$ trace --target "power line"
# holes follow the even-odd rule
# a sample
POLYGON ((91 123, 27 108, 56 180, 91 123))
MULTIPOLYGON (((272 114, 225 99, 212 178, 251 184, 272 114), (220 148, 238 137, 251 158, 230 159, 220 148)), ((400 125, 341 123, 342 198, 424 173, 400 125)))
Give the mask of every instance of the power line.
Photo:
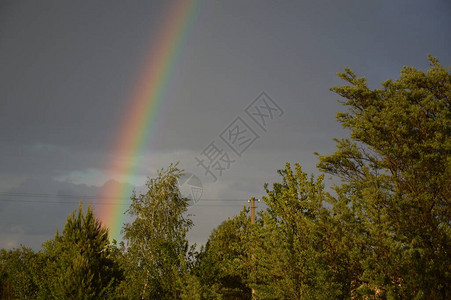
POLYGON ((33 193, 29 192, 22 192, 18 193, 10 192, 0 192, 0 196, 20 197, 24 197, 51 198, 73 198, 94 199, 128 199, 130 198, 122 197, 114 197, 98 196, 80 195, 58 194, 33 193))
MULTIPOLYGON (((0 199, 0 202, 19 203, 26 203, 45 204, 77 204, 80 202, 70 201, 59 202, 55 201, 37 200, 32 200, 12 199, 0 199)), ((98 203, 88 202, 88 204, 99 205, 128 205, 130 204, 114 203, 98 203)), ((80 199, 83 200, 85 199, 80 199)))
MULTIPOLYGON (((18 193, 12 192, 0 192, 0 196, 15 197, 22 197, 45 198, 58 198, 81 199, 85 199, 83 200, 89 199, 96 200, 109 199, 126 200, 130 200, 130 197, 125 197, 103 196, 77 195, 61 194, 50 194, 40 193, 22 192, 18 193)), ((240 201, 238 202, 248 201, 245 199, 224 199, 206 198, 202 198, 198 201, 240 201)))
MULTIPOLYGON (((65 201, 61 202, 49 200, 40 200, 42 199, 37 200, 15 199, 0 199, 0 202, 3 202, 15 204, 27 203, 36 204, 59 204, 57 205, 63 204, 67 205, 68 204, 78 204, 78 201, 65 201)), ((192 206, 234 206, 238 207, 239 206, 243 206, 238 203, 223 203, 228 201, 226 200, 207 200, 205 199, 201 201, 220 202, 224 202, 222 203, 213 204, 201 203, 197 202, 190 206, 192 206)), ((96 205, 110 205, 125 206, 129 206, 131 203, 108 202, 89 202, 89 201, 85 204, 96 205)), ((244 202, 244 200, 233 199, 235 201, 239 201, 244 202)), ((81 201, 86 200, 82 198, 81 201)))

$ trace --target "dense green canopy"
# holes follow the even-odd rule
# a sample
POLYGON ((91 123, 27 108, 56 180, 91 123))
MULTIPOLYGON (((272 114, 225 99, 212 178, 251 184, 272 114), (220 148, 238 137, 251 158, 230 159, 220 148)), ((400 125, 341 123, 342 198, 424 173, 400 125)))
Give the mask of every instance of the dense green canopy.
POLYGON ((450 123, 451 75, 434 57, 429 57, 431 68, 426 72, 410 67, 403 68, 399 79, 385 81, 378 89, 369 89, 365 78, 358 78, 349 68, 339 75, 347 84, 330 89, 340 96, 346 111, 337 114, 337 119, 350 133, 349 138, 336 139, 337 150, 330 155, 318 154, 320 175, 315 178, 303 172, 300 164, 287 164, 279 173, 282 181, 264 185, 267 195, 263 200, 267 208, 260 212, 255 223, 251 224, 248 209, 244 208, 239 215, 226 220, 213 231, 206 245, 196 252, 195 245, 189 246, 186 235, 193 223, 185 215, 187 203, 178 190, 177 180, 183 173, 174 165, 159 172, 157 177, 148 180, 145 194, 133 194, 128 212, 132 220, 123 227, 124 241, 119 246, 109 241, 108 232, 95 217, 90 207, 84 214, 81 207, 69 217, 61 234, 43 244, 42 250, 36 253, 27 248, 0 251, 0 295, 2 299, 292 299, 451 299, 451 153, 450 123), (325 174, 331 175, 336 183, 326 188, 325 174))

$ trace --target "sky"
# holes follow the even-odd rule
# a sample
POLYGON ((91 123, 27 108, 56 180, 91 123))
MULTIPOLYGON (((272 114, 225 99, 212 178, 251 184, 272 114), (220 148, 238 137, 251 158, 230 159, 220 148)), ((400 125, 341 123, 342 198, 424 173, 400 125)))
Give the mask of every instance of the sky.
MULTIPOLYGON (((307 173, 317 174, 315 152, 326 154, 334 151, 334 137, 346 137, 347 133, 335 119, 336 112, 345 110, 329 87, 344 84, 336 74, 349 66, 358 76, 367 77, 370 88, 377 88, 385 79, 398 77, 402 66, 414 66, 424 70, 428 68, 427 54, 434 55, 445 66, 451 66, 451 2, 443 0, 359 1, 196 1, 197 10, 180 44, 179 52, 167 82, 167 88, 140 149, 130 157, 118 157, 114 151, 135 91, 149 55, 158 45, 158 38, 163 26, 177 22, 168 16, 174 1, 21 1, 3 0, 0 7, 0 247, 9 249, 23 245, 37 249, 63 227, 67 216, 77 207, 80 200, 93 206, 96 213, 101 212, 104 192, 111 185, 127 186, 131 190, 144 191, 147 178, 156 176, 157 171, 175 162, 189 174, 194 174, 202 186, 202 197, 187 210, 195 225, 189 235, 190 242, 205 243, 211 231, 224 220, 238 213, 250 197, 261 198, 265 193, 263 184, 281 181, 276 170, 283 168, 286 162, 299 162, 307 173), (223 171, 214 178, 198 161, 212 154, 213 149, 222 150, 220 158, 230 160, 223 171), (138 161, 132 176, 111 173, 111 160, 132 159, 138 161), (233 138, 232 131, 247 128, 247 135, 233 138)), ((125 212, 129 199, 112 196, 110 205, 117 205, 125 212)))

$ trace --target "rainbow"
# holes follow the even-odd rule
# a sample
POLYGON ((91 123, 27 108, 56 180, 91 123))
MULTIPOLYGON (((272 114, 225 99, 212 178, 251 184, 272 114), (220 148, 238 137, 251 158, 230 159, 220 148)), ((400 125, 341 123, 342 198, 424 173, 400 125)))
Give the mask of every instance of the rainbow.
MULTIPOLYGON (((143 70, 130 98, 129 109, 125 114, 118 134, 118 138, 114 147, 112 158, 108 168, 109 174, 114 175, 121 174, 121 181, 130 182, 138 163, 138 158, 143 146, 150 137, 152 129, 155 125, 159 108, 166 96, 173 72, 182 49, 183 44, 198 13, 200 5, 200 0, 174 0, 165 16, 165 20, 158 32, 156 40, 152 41, 151 51, 145 62, 143 70)), ((125 218, 125 211, 128 205, 111 205, 111 199, 129 199, 131 195, 125 184, 115 184, 106 188, 101 198, 104 205, 98 206, 99 210, 95 212, 104 225, 109 228, 111 239, 121 240, 120 234, 125 218)))

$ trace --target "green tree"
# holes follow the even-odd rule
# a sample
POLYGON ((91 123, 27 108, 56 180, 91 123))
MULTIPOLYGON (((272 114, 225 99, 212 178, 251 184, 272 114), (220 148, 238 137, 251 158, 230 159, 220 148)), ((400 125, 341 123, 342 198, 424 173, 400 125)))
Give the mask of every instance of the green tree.
POLYGON ((250 272, 249 265, 250 254, 247 248, 250 222, 249 218, 246 214, 248 213, 248 209, 244 208, 239 215, 225 221, 220 224, 211 234, 206 244, 197 257, 198 264, 194 271, 200 279, 203 286, 209 287, 212 293, 209 297, 213 299, 215 294, 222 299, 251 299, 251 290, 247 284, 250 272))
POLYGON ((251 234, 249 249, 255 254, 253 282, 252 286, 255 290, 256 296, 261 299, 326 299, 349 298, 350 294, 349 266, 349 257, 345 251, 343 233, 340 229, 339 222, 325 205, 328 200, 328 194, 324 192, 323 175, 315 178, 304 173, 298 163, 293 170, 291 165, 287 164, 285 169, 278 171, 283 179, 281 183, 274 183, 271 189, 266 185, 268 196, 263 198, 269 209, 262 212, 251 234))
POLYGON ((195 285, 195 281, 186 279, 189 277, 188 245, 186 234, 193 223, 184 217, 187 206, 187 200, 180 195, 176 179, 183 175, 176 165, 172 165, 165 171, 159 170, 157 178, 148 179, 147 186, 148 190, 145 194, 133 195, 128 213, 134 220, 130 223, 125 224, 123 230, 125 242, 123 246, 124 256, 124 268, 126 272, 126 279, 123 284, 124 296, 129 299, 176 299, 181 298, 182 294, 186 294, 184 283, 190 282, 195 285))
POLYGON ((451 254, 451 230, 450 153, 451 149, 450 124, 451 75, 435 58, 429 57, 431 68, 426 72, 410 67, 404 67, 398 80, 386 80, 379 89, 369 89, 365 78, 359 78, 349 69, 338 75, 349 84, 331 89, 344 98, 343 104, 348 108, 347 112, 337 114, 338 119, 344 127, 350 129, 351 139, 337 140, 337 151, 331 155, 320 156, 319 169, 342 178, 344 183, 334 188, 337 192, 335 208, 342 216, 347 216, 348 222, 346 226, 352 233, 355 246, 349 250, 362 272, 355 281, 358 286, 355 293, 379 297, 433 299, 451 297, 451 254))
POLYGON ((112 247, 109 243, 108 232, 95 217, 89 205, 84 215, 80 204, 77 215, 75 211, 68 217, 62 234, 56 233, 55 238, 43 244, 42 256, 46 264, 44 271, 45 281, 40 291, 40 298, 47 299, 105 299, 113 296, 114 288, 122 278, 117 263, 111 258, 112 247))
POLYGON ((32 251, 32 249, 23 246, 19 249, 8 250, 2 249, 0 251, 0 299, 34 299, 38 296, 40 281, 39 274, 42 269, 42 263, 39 258, 39 255, 32 251))

